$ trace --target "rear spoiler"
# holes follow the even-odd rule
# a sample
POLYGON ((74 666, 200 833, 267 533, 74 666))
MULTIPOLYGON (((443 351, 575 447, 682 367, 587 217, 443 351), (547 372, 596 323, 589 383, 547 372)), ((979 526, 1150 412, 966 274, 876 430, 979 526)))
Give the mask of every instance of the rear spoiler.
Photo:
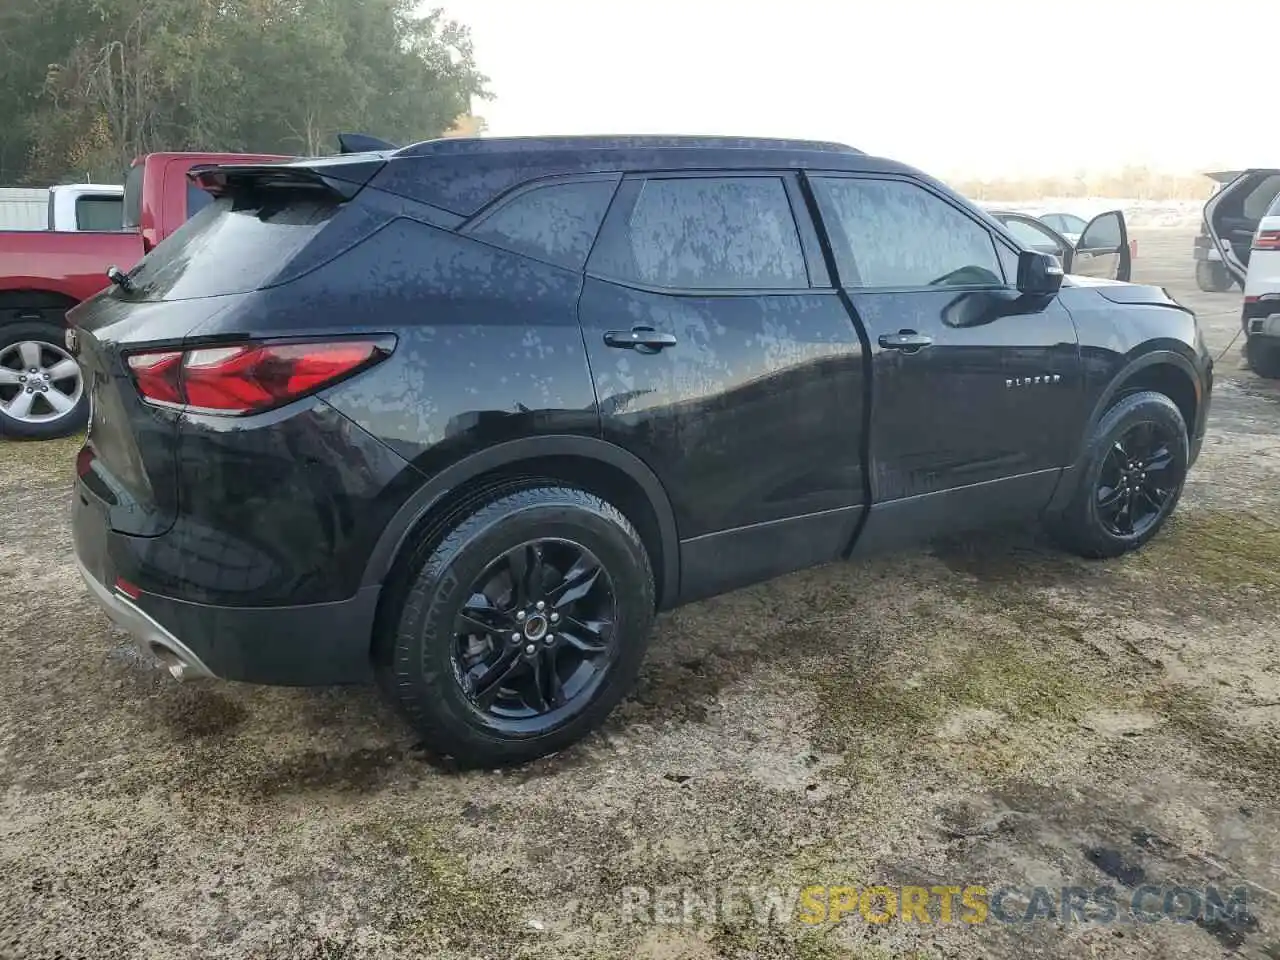
POLYGON ((231 164, 206 164, 194 166, 186 174, 192 183, 216 197, 242 191, 255 191, 277 189, 306 190, 322 192, 343 201, 352 199, 386 163, 386 157, 379 153, 360 153, 279 163, 231 164))

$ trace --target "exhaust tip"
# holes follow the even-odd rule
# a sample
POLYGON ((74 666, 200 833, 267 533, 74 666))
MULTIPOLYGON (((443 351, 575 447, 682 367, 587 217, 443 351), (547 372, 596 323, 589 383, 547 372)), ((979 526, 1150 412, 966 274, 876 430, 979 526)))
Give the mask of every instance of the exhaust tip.
POLYGON ((188 679, 189 671, 189 665, 178 656, 175 652, 161 644, 153 642, 150 646, 152 654, 164 665, 175 680, 182 681, 188 679))

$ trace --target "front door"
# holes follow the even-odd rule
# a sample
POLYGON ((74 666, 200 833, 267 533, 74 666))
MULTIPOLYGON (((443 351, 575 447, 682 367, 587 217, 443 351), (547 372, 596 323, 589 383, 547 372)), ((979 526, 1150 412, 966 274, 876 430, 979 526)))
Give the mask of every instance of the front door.
POLYGON ((579 312, 601 411, 604 438, 638 455, 656 474, 670 496, 682 545, 682 592, 686 599, 835 557, 846 547, 865 503, 862 452, 864 401, 863 350, 847 312, 827 277, 813 224, 804 208, 795 173, 749 174, 735 173, 637 176, 623 180, 588 263, 579 312))
POLYGON ((1131 278, 1131 256, 1126 223, 1122 211, 1116 210, 1098 215, 1086 225, 1077 242, 1069 273, 1090 277, 1128 282, 1131 278))
POLYGON ((874 502, 914 500, 935 531, 985 524, 984 510, 1013 515, 1043 507, 1076 442, 1082 401, 1081 369, 1074 323, 1055 297, 1024 297, 1015 289, 1016 252, 988 226, 945 197, 909 178, 832 175, 810 176, 836 260, 841 285, 868 334, 873 357, 870 465, 874 502))

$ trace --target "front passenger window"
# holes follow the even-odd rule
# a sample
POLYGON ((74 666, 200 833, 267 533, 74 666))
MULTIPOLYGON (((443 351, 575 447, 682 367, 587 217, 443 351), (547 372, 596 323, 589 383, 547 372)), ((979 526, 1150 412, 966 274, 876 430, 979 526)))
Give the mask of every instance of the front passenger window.
POLYGON ((921 187, 905 181, 824 177, 814 179, 824 219, 832 233, 843 284, 851 286, 894 288, 1004 285, 1002 270, 989 229, 921 187))

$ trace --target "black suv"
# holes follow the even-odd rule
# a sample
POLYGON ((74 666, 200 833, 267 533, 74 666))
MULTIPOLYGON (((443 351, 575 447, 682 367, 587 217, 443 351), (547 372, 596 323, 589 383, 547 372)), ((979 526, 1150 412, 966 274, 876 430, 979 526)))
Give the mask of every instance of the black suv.
POLYGON ((518 761, 565 746, 599 724, 635 681, 656 612, 805 567, 1001 521, 1046 520, 1068 547, 1090 557, 1115 556, 1150 539, 1174 508, 1203 434, 1213 372, 1193 315, 1157 288, 1066 277, 1053 257, 1021 248, 1002 225, 921 172, 844 146, 796 141, 641 137, 430 141, 403 149, 273 165, 213 167, 196 176, 217 199, 107 291, 73 311, 69 344, 82 361, 93 407, 73 502, 75 551, 89 587, 108 613, 182 677, 205 676, 273 684, 325 684, 377 679, 435 749, 468 764, 518 761))

